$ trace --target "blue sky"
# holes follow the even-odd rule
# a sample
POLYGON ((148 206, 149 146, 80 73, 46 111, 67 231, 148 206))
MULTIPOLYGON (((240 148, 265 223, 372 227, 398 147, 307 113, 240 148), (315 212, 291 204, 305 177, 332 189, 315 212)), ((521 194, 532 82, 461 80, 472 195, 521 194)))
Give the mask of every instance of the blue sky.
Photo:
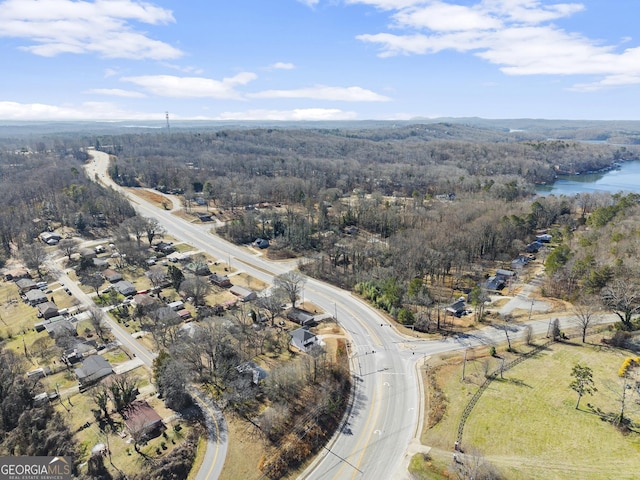
POLYGON ((640 2, 633 0, 589 0, 565 3, 548 0, 123 0, 0 0, 0 50, 3 65, 0 84, 0 120, 162 120, 167 110, 172 119, 251 120, 359 120, 449 116, 453 117, 581 119, 640 119, 640 38, 634 38, 640 13, 640 2))

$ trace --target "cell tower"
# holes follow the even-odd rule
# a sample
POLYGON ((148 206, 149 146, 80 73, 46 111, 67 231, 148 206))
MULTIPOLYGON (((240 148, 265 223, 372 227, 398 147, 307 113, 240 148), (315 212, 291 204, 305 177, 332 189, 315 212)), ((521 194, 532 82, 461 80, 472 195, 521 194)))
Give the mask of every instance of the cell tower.
POLYGON ((169 117, 169 113, 167 110, 166 114, 166 118, 167 132, 170 133, 170 128, 169 117))

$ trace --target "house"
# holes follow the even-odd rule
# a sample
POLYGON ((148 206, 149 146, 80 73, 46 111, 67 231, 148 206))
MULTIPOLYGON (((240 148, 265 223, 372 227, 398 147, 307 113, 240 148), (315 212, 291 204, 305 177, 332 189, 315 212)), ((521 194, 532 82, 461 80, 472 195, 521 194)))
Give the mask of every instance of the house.
POLYGON ((115 283, 119 282, 123 280, 123 278, 122 274, 112 269, 104 269, 106 270, 102 271, 102 275, 105 279, 106 280, 111 283, 115 283))
POLYGON ((134 285, 130 282, 123 280, 118 282, 114 284, 114 286, 118 292, 119 293, 125 296, 136 295, 137 291, 134 285))
POLYGON ((235 285, 230 288, 230 292, 237 297, 243 302, 254 300, 257 296, 256 292, 239 286, 235 285))
POLYGON ((92 261, 94 267, 99 268, 103 268, 101 269, 107 268, 111 265, 110 264, 108 260, 104 258, 93 258, 92 261))
POLYGON ((186 264, 184 268, 190 273, 199 276, 210 276, 211 272, 208 265, 203 262, 191 262, 186 264))
POLYGON ((487 280, 485 284, 485 288, 488 290, 495 291, 502 290, 505 286, 506 284, 504 279, 500 277, 494 276, 490 276, 487 280))
POLYGON ((138 433, 143 432, 143 436, 150 437, 160 433, 164 429, 164 425, 160 416, 145 400, 136 400, 126 407, 122 412, 125 420, 125 424, 129 431, 138 433))
POLYGON ((259 238, 254 241, 253 245, 261 249, 265 249, 269 247, 269 242, 267 239, 259 238))
POLYGON ((42 232, 39 236, 41 240, 42 241, 48 245, 57 245, 62 238, 62 237, 63 236, 58 233, 54 232, 42 232))
POLYGON ((37 305, 38 312, 40 317, 46 320, 58 315, 59 310, 56 304, 52 302, 45 300, 45 301, 37 305))
POLYGON ((179 324, 181 320, 179 315, 176 311, 169 307, 159 307, 154 313, 154 317, 158 324, 174 325, 179 324))
POLYGON ((188 320, 192 318, 192 316, 191 312, 187 309, 180 309, 182 310, 178 310, 177 312, 179 316, 182 320, 188 320))
POLYGON ((136 306, 145 307, 143 308, 151 307, 157 303, 157 300, 153 298, 147 294, 136 294, 132 300, 132 304, 136 306))
POLYGON ((545 234, 536 235, 536 241, 542 243, 548 243, 551 241, 552 237, 552 235, 548 234, 545 233, 545 234))
POLYGON ((288 334, 292 337, 291 338, 290 344, 302 351, 306 353, 309 349, 315 345, 321 345, 320 339, 306 328, 302 327, 292 331, 288 334))
POLYGON ((228 276, 226 275, 222 275, 215 273, 214 273, 208 277, 211 283, 219 287, 228 287, 232 285, 230 280, 228 276))
POLYGON ((42 291, 38 289, 33 289, 35 290, 30 290, 25 293, 25 300, 29 305, 34 306, 48 301, 47 297, 42 291))
POLYGON ((166 253, 164 254, 169 254, 175 251, 175 247, 174 247, 172 242, 160 242, 154 246, 154 249, 159 252, 166 253))
POLYGON ((86 387, 113 373, 113 369, 107 360, 103 357, 99 355, 90 355, 83 360, 82 366, 74 370, 81 387, 86 387))
POLYGON ((166 256, 167 259, 172 262, 184 262, 188 260, 189 256, 183 253, 179 252, 173 252, 166 256))
POLYGON ((524 251, 527 253, 536 253, 544 246, 542 242, 537 241, 531 242, 533 243, 528 244, 524 251))
POLYGON ((303 326, 307 326, 315 323, 315 316, 310 314, 310 313, 300 309, 292 308, 286 313, 286 317, 290 320, 303 326))
POLYGON ((94 340, 77 340, 75 344, 65 349, 61 357, 64 362, 68 364, 75 364, 81 361, 85 357, 97 353, 97 342, 94 340))
POLYGON ((53 321, 44 325, 45 329, 51 338, 59 338, 64 337, 77 336, 77 332, 76 327, 68 320, 63 318, 57 321, 53 321))
POLYGON ((92 259, 96 257, 96 253, 94 249, 88 248, 83 248, 79 250, 79 253, 82 258, 90 258, 92 259))
POLYGON ((260 381, 265 379, 267 376, 267 371, 260 367, 254 362, 249 361, 237 366, 236 369, 239 373, 244 374, 251 375, 253 383, 257 385, 260 381))
POLYGON ((451 304, 445 308, 445 311, 450 314, 458 317, 462 316, 466 309, 466 305, 464 297, 460 297, 457 301, 451 304))
POLYGON ((512 268, 522 268, 532 261, 531 257, 526 255, 520 255, 513 260, 512 260, 511 264, 512 268))
POLYGON ((502 278, 506 281, 511 280, 509 279, 515 278, 516 274, 512 271, 503 269, 497 269, 496 272, 496 276, 502 278))
POLYGON ((21 278, 15 282, 17 286, 21 293, 24 293, 30 290, 32 290, 38 288, 37 283, 32 280, 28 278, 21 278))

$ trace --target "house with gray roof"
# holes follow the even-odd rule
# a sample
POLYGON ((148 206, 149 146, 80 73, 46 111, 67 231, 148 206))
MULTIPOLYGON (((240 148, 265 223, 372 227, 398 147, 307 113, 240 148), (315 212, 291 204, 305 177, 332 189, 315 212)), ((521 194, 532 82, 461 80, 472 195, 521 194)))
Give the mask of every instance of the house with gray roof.
POLYGON ((111 374, 114 371, 108 361, 103 357, 99 355, 90 355, 83 360, 81 367, 77 368, 74 370, 81 387, 86 387, 111 374))
POLYGON ((34 306, 48 301, 47 297, 41 290, 37 289, 26 291, 25 296, 26 300, 29 305, 34 306))
POLYGON ((128 281, 123 280, 114 284, 114 286, 119 293, 125 296, 135 295, 137 292, 136 287, 132 283, 128 281))
POLYGON ((291 345, 306 353, 309 349, 315 345, 321 345, 322 343, 318 337, 307 329, 303 327, 292 331, 288 334, 291 336, 291 345))

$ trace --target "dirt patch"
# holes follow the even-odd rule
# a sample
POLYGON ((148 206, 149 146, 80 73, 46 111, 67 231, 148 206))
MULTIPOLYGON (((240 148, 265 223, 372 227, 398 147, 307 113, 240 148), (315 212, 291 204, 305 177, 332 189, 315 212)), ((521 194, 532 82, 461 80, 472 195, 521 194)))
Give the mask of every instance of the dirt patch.
POLYGON ((146 189, 140 188, 126 188, 127 191, 131 193, 160 208, 167 210, 173 209, 173 203, 171 199, 159 193, 154 192, 146 189))

